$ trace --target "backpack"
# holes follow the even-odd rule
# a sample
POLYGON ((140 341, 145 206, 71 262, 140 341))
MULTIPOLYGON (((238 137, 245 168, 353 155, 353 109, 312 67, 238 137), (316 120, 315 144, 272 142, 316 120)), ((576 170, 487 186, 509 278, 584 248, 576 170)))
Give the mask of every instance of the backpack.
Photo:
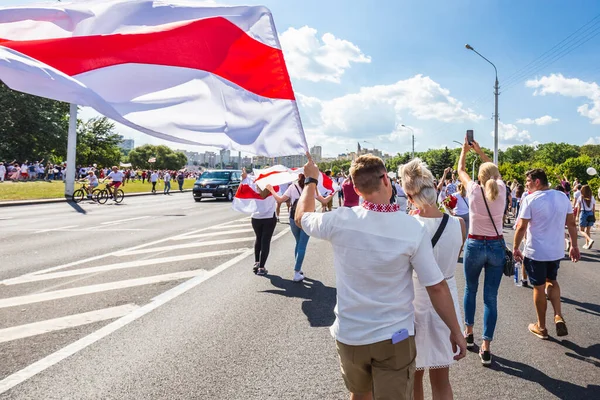
MULTIPOLYGON (((293 203, 290 209, 290 210, 289 214, 291 219, 295 219, 295 213, 298 201, 299 201, 299 198, 293 202, 293 203)), ((299 195, 301 195, 301 192, 296 184, 294 184, 294 186, 298 192, 299 195)))

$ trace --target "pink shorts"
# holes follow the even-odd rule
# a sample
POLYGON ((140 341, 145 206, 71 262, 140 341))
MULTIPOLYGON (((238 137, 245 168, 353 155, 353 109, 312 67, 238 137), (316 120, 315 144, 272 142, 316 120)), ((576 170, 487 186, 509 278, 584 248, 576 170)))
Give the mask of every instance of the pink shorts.
POLYGON ((113 182, 112 181, 111 186, 115 186, 113 187, 118 188, 121 186, 122 182, 113 182))

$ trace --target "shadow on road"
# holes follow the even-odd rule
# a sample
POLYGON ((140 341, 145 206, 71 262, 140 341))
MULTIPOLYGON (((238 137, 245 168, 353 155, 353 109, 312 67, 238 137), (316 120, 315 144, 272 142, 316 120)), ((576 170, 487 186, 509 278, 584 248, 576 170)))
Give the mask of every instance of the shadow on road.
POLYGON ((273 275, 266 275, 271 282, 271 284, 282 290, 267 290, 262 293, 270 293, 292 298, 299 298, 307 300, 302 303, 302 310, 307 317, 311 327, 328 327, 332 325, 335 319, 333 310, 336 303, 336 289, 331 287, 325 286, 321 281, 305 278, 303 282, 296 282, 273 275))
MULTIPOLYGON (((528 365, 518 362, 505 359, 494 355, 494 361, 490 367, 491 369, 532 382, 537 383, 550 393, 559 398, 565 400, 596 400, 600 391, 600 386, 594 385, 586 387, 579 386, 570 382, 552 378, 540 371, 528 365)), ((537 398, 544 398, 543 396, 537 398)))
MULTIPOLYGON (((600 367, 600 362, 596 361, 597 360, 600 360, 600 343, 594 344, 586 348, 578 345, 568 340, 558 340, 552 337, 548 340, 558 344, 573 352, 573 353, 568 352, 564 353, 569 357, 582 361, 589 363, 597 367, 600 367), (596 359, 594 361, 592 358, 596 359)), ((600 398, 600 392, 599 395, 600 398)))
POLYGON ((600 261, 600 253, 593 252, 595 253, 581 253, 581 256, 580 261, 589 262, 595 262, 600 261))
POLYGON ((83 214, 87 214, 87 211, 81 207, 76 203, 72 201, 67 201, 66 203, 70 206, 77 212, 83 214))
POLYGON ((600 305, 592 303, 584 303, 571 299, 565 297, 561 297, 561 302, 568 304, 575 305, 577 310, 582 312, 597 316, 600 316, 600 305))

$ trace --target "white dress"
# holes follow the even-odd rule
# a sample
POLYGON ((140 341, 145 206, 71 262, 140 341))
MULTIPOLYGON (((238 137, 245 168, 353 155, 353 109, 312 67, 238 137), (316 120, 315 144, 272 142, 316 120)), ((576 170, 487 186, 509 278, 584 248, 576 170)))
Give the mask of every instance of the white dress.
MULTIPOLYGON (((454 356, 449 338, 450 331, 434 309, 425 287, 420 284, 415 274, 413 274, 413 280, 415 291, 414 307, 415 311, 415 338, 417 350, 416 367, 422 370, 426 369, 445 368, 455 363, 454 356)), ((460 324, 462 320, 458 297, 456 282, 454 277, 459 253, 463 243, 461 227, 459 218, 450 216, 447 224, 441 236, 433 250, 435 258, 448 284, 453 300, 457 318, 460 324)), ((443 218, 425 218, 418 216, 414 216, 427 230, 432 238, 433 237, 443 218)))

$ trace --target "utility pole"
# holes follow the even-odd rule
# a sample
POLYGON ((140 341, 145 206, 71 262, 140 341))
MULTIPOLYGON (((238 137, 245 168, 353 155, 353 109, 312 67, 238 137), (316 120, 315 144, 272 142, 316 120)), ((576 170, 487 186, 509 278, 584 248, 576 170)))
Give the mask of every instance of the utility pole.
POLYGON ((65 192, 64 190, 65 197, 69 198, 73 195, 75 179, 77 171, 76 163, 77 125, 77 104, 70 104, 70 110, 68 134, 67 153, 67 166, 65 180, 65 192))

